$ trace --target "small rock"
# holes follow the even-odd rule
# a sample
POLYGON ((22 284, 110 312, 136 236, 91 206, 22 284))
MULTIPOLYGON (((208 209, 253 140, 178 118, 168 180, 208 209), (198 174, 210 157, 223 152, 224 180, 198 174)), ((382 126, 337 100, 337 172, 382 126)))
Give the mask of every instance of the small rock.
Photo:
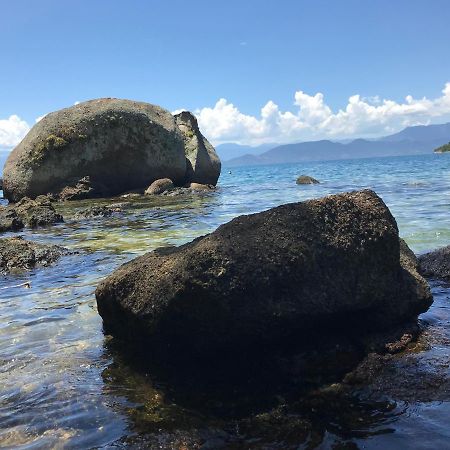
POLYGON ((115 206, 114 208, 113 205, 109 206, 101 205, 103 206, 94 206, 78 211, 75 215, 75 219, 80 219, 100 217, 109 217, 114 213, 122 211, 122 208, 115 206))
POLYGON ((5 207, 0 207, 0 231, 17 231, 27 226, 31 228, 46 226, 57 223, 63 222, 63 218, 60 214, 56 212, 50 198, 46 196, 40 196, 33 200, 26 197, 15 204, 11 204, 5 207))
POLYGON ((296 184, 302 185, 309 184, 320 184, 320 182, 316 179, 312 177, 306 175, 302 175, 298 177, 296 181, 296 184))
POLYGON ((43 244, 27 241, 18 237, 0 239, 0 272, 5 274, 13 271, 22 270, 28 270, 38 266, 47 266, 53 263, 62 256, 70 253, 68 250, 60 246, 43 244))
POLYGON ((86 176, 66 186, 55 195, 58 199, 62 201, 75 200, 80 200, 87 199, 92 197, 101 196, 101 194, 104 190, 104 188, 98 184, 92 182, 90 176, 86 176))
POLYGON ((389 353, 393 354, 401 352, 401 351, 405 350, 408 345, 412 341, 413 337, 410 333, 405 333, 401 338, 401 339, 395 342, 388 343, 384 346, 388 352, 389 353))
POLYGON ((34 228, 59 223, 64 221, 62 215, 57 213, 48 196, 41 195, 34 200, 24 197, 17 203, 7 207, 15 210, 17 214, 27 227, 34 228))
POLYGON ((450 281, 450 245, 420 256, 418 259, 420 271, 424 276, 437 279, 441 279, 446 281, 450 281))
POLYGON ((191 183, 190 182, 189 188, 193 190, 210 191, 215 189, 215 186, 210 184, 191 183))
POLYGON ((0 207, 0 232, 11 231, 16 231, 21 229, 24 227, 24 223, 22 221, 18 216, 15 210, 7 207, 0 207))
POLYGON ((127 193, 120 196, 122 198, 127 198, 125 199, 134 198, 138 198, 142 195, 136 192, 129 192, 131 193, 127 193))
POLYGON ((164 179, 160 179, 156 180, 149 186, 145 192, 145 195, 158 195, 171 190, 175 187, 171 179, 167 178, 162 178, 164 179))

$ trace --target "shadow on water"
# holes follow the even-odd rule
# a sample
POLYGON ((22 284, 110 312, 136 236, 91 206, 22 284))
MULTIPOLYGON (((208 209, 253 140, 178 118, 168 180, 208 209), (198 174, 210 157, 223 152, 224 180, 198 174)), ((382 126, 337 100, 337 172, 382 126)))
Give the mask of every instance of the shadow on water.
POLYGON ((352 439, 369 437, 395 432, 389 424, 404 412, 404 407, 398 407, 394 401, 386 399, 372 399, 367 395, 357 395, 346 385, 332 384, 357 365, 363 357, 359 349, 342 338, 331 339, 335 344, 334 348, 329 348, 329 342, 316 343, 313 358, 310 352, 297 353, 295 347, 281 353, 269 351, 251 355, 221 354, 219 358, 205 360, 197 359, 179 359, 167 362, 149 358, 148 354, 139 353, 125 345, 109 340, 106 348, 113 361, 101 374, 106 388, 128 399, 126 411, 138 436, 125 439, 122 445, 137 444, 151 448, 156 442, 164 448, 174 448, 188 442, 190 448, 225 448, 246 449, 316 447, 328 440, 349 445, 352 439))
MULTIPOLYGON (((446 448, 450 436, 446 419, 450 411, 450 314, 448 306, 450 287, 433 281, 432 286, 435 302, 430 311, 421 316, 422 332, 417 342, 411 344, 405 353, 385 356, 376 370, 357 384, 335 383, 312 376, 309 378, 295 371, 295 358, 277 362, 271 357, 251 365, 245 360, 227 359, 212 367, 200 362, 186 366, 182 364, 165 367, 152 362, 144 364, 140 355, 122 347, 112 340, 108 342, 107 349, 113 362, 101 373, 106 387, 128 400, 127 414, 135 434, 116 443, 118 447, 133 445, 141 449, 157 445, 167 448, 291 449, 304 448, 342 449, 373 448, 393 449, 402 448, 446 448)), ((329 354, 320 359, 320 364, 331 364, 332 359, 329 354)), ((354 359, 343 366, 344 372, 355 363, 354 359)))
MULTIPOLYGON (((273 378, 280 374, 272 370, 259 373, 240 372, 240 378, 229 379, 230 372, 219 374, 214 367, 204 371, 187 372, 180 366, 177 375, 164 373, 154 368, 152 372, 137 369, 136 365, 124 360, 122 352, 113 356, 114 362, 101 373, 107 389, 128 399, 127 413, 137 436, 123 440, 122 445, 138 444, 151 449, 156 442, 164 448, 180 448, 184 442, 190 444, 185 448, 228 448, 243 449, 282 448, 315 448, 328 440, 338 443, 348 443, 353 439, 393 433, 394 429, 390 424, 400 415, 404 413, 404 407, 398 407, 395 402, 387 400, 373 400, 354 394, 338 385, 329 385, 322 389, 273 378)), ((238 376, 240 367, 237 363, 234 375, 238 376)))

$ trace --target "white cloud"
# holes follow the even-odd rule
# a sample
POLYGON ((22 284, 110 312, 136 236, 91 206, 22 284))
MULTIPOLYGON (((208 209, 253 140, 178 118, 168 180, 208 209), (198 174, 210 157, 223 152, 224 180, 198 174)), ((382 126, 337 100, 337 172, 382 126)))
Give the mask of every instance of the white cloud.
POLYGON ((7 119, 0 119, 0 149, 6 149, 11 148, 17 145, 29 131, 30 127, 27 122, 23 120, 16 115, 12 115, 7 119))
MULTIPOLYGON (((450 82, 448 82, 442 91, 442 95, 434 99, 421 98, 416 99, 410 95, 406 96, 404 102, 382 99, 378 96, 364 98, 357 94, 349 97, 346 107, 335 112, 327 105, 322 93, 310 95, 300 90, 294 93, 293 111, 281 111, 278 105, 270 100, 262 108, 258 117, 242 113, 235 105, 222 98, 212 107, 205 107, 195 111, 202 132, 215 144, 230 142, 251 145, 257 145, 265 143, 285 143, 327 138, 336 139, 364 137, 374 137, 396 132, 408 126, 437 122, 450 121, 450 82)), ((28 123, 16 115, 12 115, 7 119, 0 119, 0 149, 10 149, 17 145, 30 129, 28 123)), ((42 119, 44 115, 37 118, 36 122, 42 119)), ((179 108, 174 114, 184 110, 179 108)))
POLYGON ((269 101, 263 106, 259 117, 244 114, 233 104, 221 97, 213 107, 205 107, 195 111, 202 131, 214 144, 229 142, 251 145, 276 142, 283 143, 313 139, 334 138, 374 137, 395 132, 408 126, 450 120, 450 82, 445 85, 440 97, 433 99, 422 98, 417 100, 410 95, 406 96, 404 102, 399 103, 392 100, 382 99, 378 96, 363 98, 359 95, 354 95, 349 98, 346 107, 335 112, 326 104, 322 93, 309 95, 302 91, 297 91, 294 96, 295 111, 281 111, 273 101, 269 101))

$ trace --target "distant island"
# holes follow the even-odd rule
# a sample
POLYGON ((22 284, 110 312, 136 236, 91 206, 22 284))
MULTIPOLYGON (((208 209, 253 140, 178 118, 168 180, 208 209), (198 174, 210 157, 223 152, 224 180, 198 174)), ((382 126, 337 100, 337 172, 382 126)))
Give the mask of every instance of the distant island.
POLYGON ((357 139, 350 141, 339 141, 323 140, 280 145, 274 144, 269 150, 263 146, 256 147, 240 146, 236 144, 224 144, 217 146, 217 151, 226 166, 262 165, 271 164, 294 163, 309 161, 352 159, 390 156, 404 156, 449 151, 450 144, 445 144, 450 141, 450 123, 438 124, 408 127, 398 133, 375 139, 357 139))
POLYGON ((443 153, 450 152, 450 142, 448 143, 443 145, 439 147, 434 150, 435 153, 443 153))

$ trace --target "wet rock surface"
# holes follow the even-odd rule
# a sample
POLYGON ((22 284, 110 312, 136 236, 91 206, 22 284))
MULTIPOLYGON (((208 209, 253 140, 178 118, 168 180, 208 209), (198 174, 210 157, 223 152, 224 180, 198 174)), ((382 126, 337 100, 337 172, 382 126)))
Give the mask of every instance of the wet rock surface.
POLYGON ((105 217, 110 217, 115 213, 122 212, 127 205, 127 203, 115 203, 117 204, 105 205, 97 205, 86 208, 76 212, 73 219, 85 219, 105 217))
POLYGON ((58 223, 63 222, 63 217, 55 209, 49 197, 45 196, 40 196, 33 200, 25 197, 17 203, 6 206, 0 206, 0 231, 16 231, 26 227, 34 228, 43 227, 58 223))
POLYGON ((322 199, 280 206, 265 212, 236 218, 210 234, 178 248, 161 249, 140 257, 121 267, 99 285, 96 292, 97 304, 106 331, 118 337, 138 343, 147 343, 168 354, 216 353, 220 349, 237 353, 286 345, 294 340, 308 349, 308 342, 332 336, 351 336, 361 342, 361 337, 372 331, 401 328, 399 324, 410 322, 429 307, 432 301, 427 282, 412 268, 413 264, 407 254, 401 259, 397 226, 390 212, 378 196, 370 190, 330 196, 322 199))
POLYGON ((450 245, 425 254, 418 257, 418 261, 420 266, 420 270, 424 276, 437 279, 441 279, 446 281, 450 281, 450 245))
POLYGON ((15 237, 11 238, 4 238, 0 239, 0 272, 4 274, 7 273, 28 270, 32 269, 38 266, 48 266, 54 263, 62 256, 71 253, 66 249, 59 246, 42 244, 25 240, 20 237, 15 237))

